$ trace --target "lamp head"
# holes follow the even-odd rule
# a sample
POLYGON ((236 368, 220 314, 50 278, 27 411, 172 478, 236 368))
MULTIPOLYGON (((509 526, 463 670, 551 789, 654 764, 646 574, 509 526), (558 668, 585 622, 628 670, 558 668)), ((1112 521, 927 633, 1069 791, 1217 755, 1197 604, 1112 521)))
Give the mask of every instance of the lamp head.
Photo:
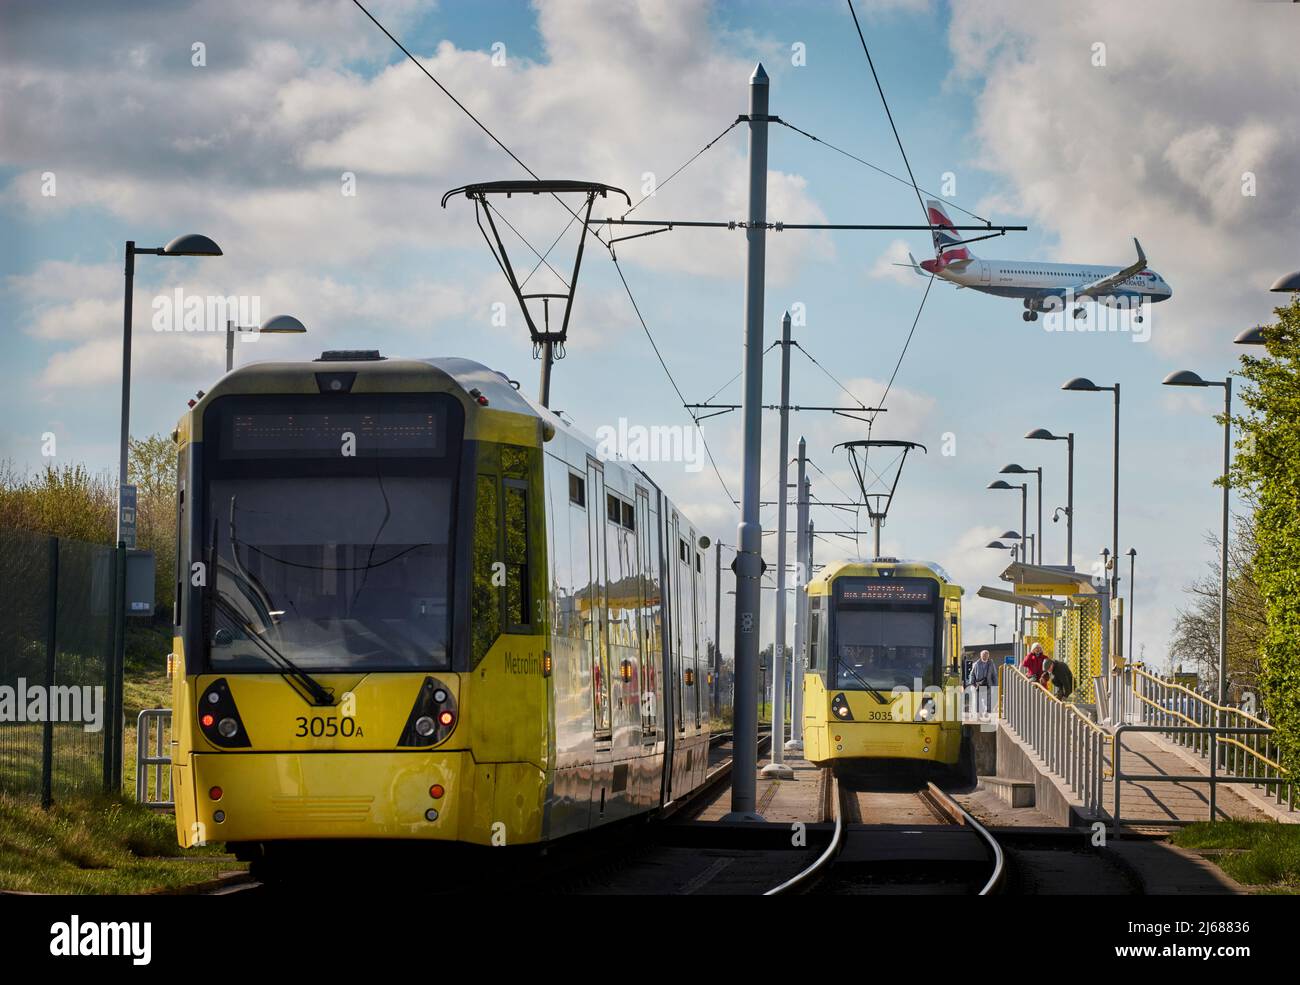
POLYGON ((292 315, 281 314, 269 318, 260 325, 258 332, 265 334, 295 334, 304 333, 308 331, 301 321, 292 315))
POLYGON ((1271 287, 1269 291, 1278 292, 1295 292, 1300 291, 1300 269, 1278 278, 1271 287))
POLYGON ((1048 430, 1044 428, 1037 428, 1028 432, 1023 436, 1027 439, 1050 440, 1058 440, 1058 437, 1053 434, 1048 430))
POLYGON ((223 255, 221 248, 211 239, 205 235, 191 233, 178 236, 165 245, 162 249, 162 255, 173 256, 201 256, 206 257, 223 255))
POLYGON ((1000 470, 1000 474, 1031 474, 1033 470, 1023 468, 1018 464, 1013 463, 1005 466, 1000 470))
POLYGON ((995 480, 986 487, 989 489, 1008 489, 1017 488, 1008 483, 1004 480, 995 480))
POLYGON ((1063 384, 1060 389, 1070 391, 1086 391, 1090 392, 1102 389, 1090 380, 1083 377, 1075 377, 1063 384))
POLYGON ((1243 330, 1234 339, 1234 344, 1249 345, 1265 345, 1266 341, 1263 328, 1258 326, 1243 330))
POLYGON ((1163 381, 1163 385, 1178 386, 1182 386, 1205 387, 1210 385, 1197 374, 1188 370, 1182 370, 1168 374, 1163 381))

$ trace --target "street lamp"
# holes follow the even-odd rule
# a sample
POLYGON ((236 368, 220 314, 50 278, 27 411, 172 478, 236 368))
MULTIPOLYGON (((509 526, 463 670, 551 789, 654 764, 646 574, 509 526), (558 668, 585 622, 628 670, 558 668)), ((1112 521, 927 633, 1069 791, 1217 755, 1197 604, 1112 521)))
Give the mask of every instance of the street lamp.
POLYGON ((1070 432, 1063 436, 1053 434, 1045 428, 1037 428, 1026 433, 1024 437, 1028 439, 1043 440, 1067 440, 1067 504, 1065 508, 1067 519, 1067 566, 1073 570, 1072 542, 1073 532, 1073 475, 1074 453, 1074 433, 1070 432))
MULTIPOLYGON (((988 489, 997 489, 1001 490, 1020 489, 1022 496, 1022 524, 1021 531, 1025 531, 1027 527, 1027 482, 1017 484, 1009 483, 1004 480, 996 480, 987 486, 988 489)), ((1022 550, 1021 557, 1022 560, 1028 560, 1027 556, 1022 550)))
POLYGON ((117 526, 116 539, 119 546, 125 544, 125 532, 123 528, 122 489, 127 485, 128 465, 133 289, 135 255, 151 255, 181 257, 207 257, 223 255, 222 250, 212 239, 200 234, 185 234, 175 238, 160 248, 138 248, 134 241, 125 241, 125 285, 122 357, 123 361, 121 391, 121 418, 119 452, 119 480, 117 526))
POLYGON ((1038 512, 1036 545, 1035 556, 1037 563, 1042 564, 1042 491, 1043 471, 1041 467, 1027 469, 1015 463, 1004 466, 1000 471, 1001 474, 1026 475, 1037 474, 1037 508, 1038 512))
POLYGON ((1061 385, 1062 390, 1078 392, 1089 392, 1112 391, 1114 395, 1113 479, 1113 548, 1111 556, 1117 566, 1113 574, 1111 588, 1111 598, 1118 597, 1118 542, 1119 488, 1120 406, 1121 387, 1118 382, 1112 386, 1099 386, 1087 378, 1076 377, 1061 385))
POLYGON ((243 332, 261 334, 304 334, 307 330, 300 320, 291 315, 281 314, 272 317, 262 322, 260 326, 236 326, 233 320, 226 320, 226 371, 230 372, 233 368, 234 340, 237 333, 243 332))
POLYGON ((1223 482, 1221 526, 1220 628, 1219 651, 1219 704, 1226 705, 1228 696, 1227 679, 1228 559, 1228 541, 1231 447, 1231 375, 1225 377, 1224 381, 1205 380, 1193 372, 1184 370, 1169 374, 1163 381, 1164 385, 1199 387, 1223 386, 1225 396, 1224 411, 1223 482))
POLYGON ((989 624, 992 628, 993 632, 993 637, 992 646, 996 648, 997 642, 997 632, 998 624, 994 623, 989 624))

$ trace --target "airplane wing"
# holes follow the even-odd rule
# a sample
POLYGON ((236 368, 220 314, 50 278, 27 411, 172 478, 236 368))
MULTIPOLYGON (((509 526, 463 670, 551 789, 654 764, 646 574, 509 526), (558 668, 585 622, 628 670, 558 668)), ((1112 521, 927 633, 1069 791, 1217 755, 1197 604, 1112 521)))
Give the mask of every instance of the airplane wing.
POLYGON ((1121 283, 1146 268, 1147 264, 1147 259, 1139 241, 1134 238, 1137 255, 1135 262, 1116 272, 1074 289, 1074 294, 1076 298, 1094 297, 1106 294, 1121 283))

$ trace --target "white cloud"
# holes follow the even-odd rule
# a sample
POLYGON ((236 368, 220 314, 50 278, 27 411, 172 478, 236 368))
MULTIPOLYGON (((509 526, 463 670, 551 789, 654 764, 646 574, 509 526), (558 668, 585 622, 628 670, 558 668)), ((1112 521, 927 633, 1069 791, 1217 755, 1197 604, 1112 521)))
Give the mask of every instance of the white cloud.
POLYGON ((910 269, 909 252, 909 244, 901 239, 894 239, 876 260, 867 275, 874 279, 886 279, 902 285, 918 283, 915 272, 910 269))
POLYGON ((1215 349, 1268 308, 1267 285, 1285 267, 1300 212, 1292 178, 1300 169, 1300 116, 1295 99, 1293 15, 1286 5, 1226 5, 1203 0, 1123 5, 1087 0, 1043 14, 1042 5, 1026 0, 1001 3, 953 5, 949 41, 955 60, 953 85, 975 85, 977 163, 1005 178, 1006 187, 979 204, 982 211, 1008 206, 1059 237, 1059 255, 1084 262, 1121 263, 1131 254, 1131 235, 1140 238, 1152 264, 1173 285, 1174 298, 1160 306, 1167 314, 1151 341, 1164 354, 1215 349), (1258 196, 1242 196, 1242 175, 1249 170, 1256 176, 1258 196), (1093 67, 1093 45, 1105 44, 1106 65, 1093 67))

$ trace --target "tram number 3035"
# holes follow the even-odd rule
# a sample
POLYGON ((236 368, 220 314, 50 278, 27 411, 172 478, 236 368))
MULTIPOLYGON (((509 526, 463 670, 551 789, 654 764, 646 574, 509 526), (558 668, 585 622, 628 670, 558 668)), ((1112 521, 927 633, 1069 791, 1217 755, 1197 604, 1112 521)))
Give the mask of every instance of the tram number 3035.
POLYGON ((320 716, 305 717, 300 715, 296 720, 298 729, 296 733, 297 737, 334 737, 338 736, 349 737, 363 737, 364 733, 361 728, 352 717, 344 717, 340 719, 333 716, 324 717, 320 716))

